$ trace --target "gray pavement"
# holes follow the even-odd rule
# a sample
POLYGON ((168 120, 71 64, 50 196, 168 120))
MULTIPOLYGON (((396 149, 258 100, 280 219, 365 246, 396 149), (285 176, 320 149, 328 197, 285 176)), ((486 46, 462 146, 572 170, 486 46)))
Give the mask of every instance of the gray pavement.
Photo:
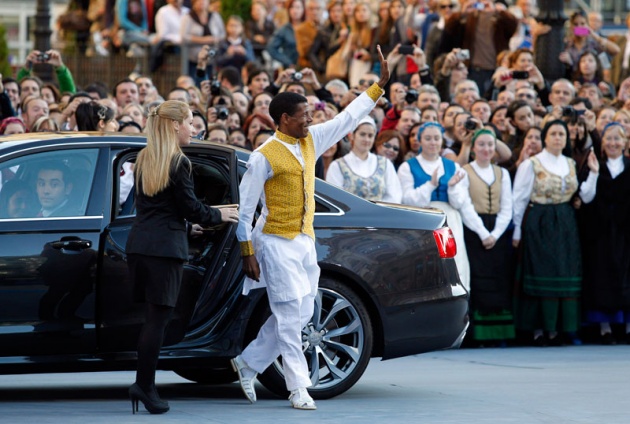
POLYGON ((171 412, 160 416, 151 416, 140 406, 141 412, 133 416, 125 392, 133 377, 131 372, 0 376, 0 423, 240 423, 305 423, 325 421, 329 423, 520 423, 543 423, 630 424, 629 398, 630 388, 630 346, 579 346, 555 348, 470 349, 438 352, 387 361, 372 360, 364 376, 351 390, 336 398, 318 402, 318 411, 297 411, 290 408, 287 400, 277 398, 260 386, 258 390, 259 401, 252 406, 244 399, 237 385, 203 386, 190 383, 169 372, 160 372, 157 379, 161 395, 171 403, 171 412))

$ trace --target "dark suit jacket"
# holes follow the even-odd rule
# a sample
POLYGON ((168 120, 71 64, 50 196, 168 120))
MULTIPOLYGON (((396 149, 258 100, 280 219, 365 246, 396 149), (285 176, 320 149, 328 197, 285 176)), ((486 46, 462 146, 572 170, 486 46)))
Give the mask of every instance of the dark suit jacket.
POLYGON ((136 178, 137 189, 136 194, 136 217, 127 241, 126 252, 154 256, 175 258, 184 260, 188 260, 187 220, 203 225, 215 225, 221 222, 220 210, 203 204, 196 197, 194 193, 194 186, 191 176, 191 164, 185 157, 177 168, 172 167, 170 175, 171 180, 169 185, 162 191, 152 197, 147 196, 143 193, 140 180, 136 178))

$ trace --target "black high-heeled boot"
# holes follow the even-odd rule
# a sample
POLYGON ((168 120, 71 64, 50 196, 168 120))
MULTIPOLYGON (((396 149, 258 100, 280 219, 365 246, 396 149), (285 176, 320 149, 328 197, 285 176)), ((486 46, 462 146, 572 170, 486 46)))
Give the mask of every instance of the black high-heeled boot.
POLYGON ((138 410, 138 402, 141 401, 149 413, 153 414, 162 414, 167 412, 170 408, 167 402, 160 399, 156 392, 146 392, 135 382, 129 389, 129 395, 132 405, 132 413, 135 414, 138 410))

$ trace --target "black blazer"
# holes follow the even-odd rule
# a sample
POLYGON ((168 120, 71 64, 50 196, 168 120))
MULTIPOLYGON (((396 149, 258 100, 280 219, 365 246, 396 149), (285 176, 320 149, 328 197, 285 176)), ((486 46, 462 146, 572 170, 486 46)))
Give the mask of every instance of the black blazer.
POLYGON ((170 183, 164 190, 151 197, 144 195, 139 178, 135 180, 138 187, 136 194, 136 216, 126 244, 126 252, 151 256, 175 258, 184 260, 188 260, 188 245, 186 220, 203 225, 215 225, 221 222, 220 211, 204 204, 197 199, 194 193, 194 186, 191 176, 191 162, 184 157, 177 168, 173 166, 170 173, 170 183))

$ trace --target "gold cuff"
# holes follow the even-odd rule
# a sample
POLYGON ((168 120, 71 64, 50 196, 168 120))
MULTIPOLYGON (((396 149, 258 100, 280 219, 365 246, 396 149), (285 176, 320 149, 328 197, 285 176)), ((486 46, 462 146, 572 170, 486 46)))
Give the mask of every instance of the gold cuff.
POLYGON ((373 83, 366 91, 367 95, 376 103, 380 97, 384 94, 384 90, 379 87, 377 83, 373 83))
POLYGON ((240 246, 241 254, 242 257, 255 255, 254 254, 254 249, 251 240, 249 240, 244 242, 240 242, 240 246))

